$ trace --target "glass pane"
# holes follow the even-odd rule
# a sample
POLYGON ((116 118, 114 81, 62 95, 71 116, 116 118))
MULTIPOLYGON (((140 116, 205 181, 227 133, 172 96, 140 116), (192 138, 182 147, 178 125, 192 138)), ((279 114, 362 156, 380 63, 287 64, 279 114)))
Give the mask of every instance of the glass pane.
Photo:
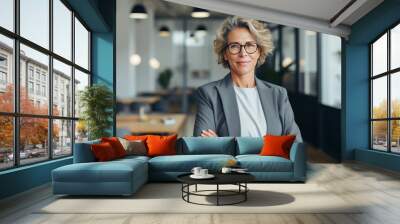
POLYGON ((20 93, 20 107, 21 113, 30 114, 34 114, 47 115, 48 113, 49 100, 48 85, 48 63, 49 59, 48 56, 37 51, 22 44, 21 45, 20 82, 21 82, 20 93))
POLYGON ((295 72, 296 68, 295 59, 295 39, 294 28, 286 27, 282 30, 283 39, 281 40, 283 41, 282 46, 283 60, 281 63, 283 71, 282 83, 284 87, 291 91, 295 91, 295 72))
POLYGON ((391 117, 393 117, 400 118, 400 88, 399 90, 400 84, 400 72, 398 72, 396 73, 391 75, 391 117))
POLYGON ((72 73, 71 67, 59 61, 54 59, 53 62, 53 115, 65 117, 72 117, 72 77, 71 73, 72 73))
POLYGON ((7 168, 12 167, 14 163, 13 144, 13 118, 9 116, 0 116, 0 166, 0 170, 3 169, 7 168))
POLYGON ((0 3, 0 26, 7 29, 11 31, 14 31, 13 25, 14 11, 13 0, 1 0, 0 3))
POLYGON ((400 24, 391 30, 391 69, 394 69, 400 67, 400 24))
POLYGON ((393 152, 400 153, 400 120, 395 120, 391 121, 391 151, 393 152))
POLYGON ((81 113, 80 101, 80 97, 81 91, 83 91, 89 84, 89 75, 80 71, 80 70, 75 69, 75 117, 79 117, 81 113))
POLYGON ((86 122, 82 120, 79 120, 75 122, 75 143, 78 142, 83 142, 88 140, 88 131, 87 127, 86 122))
POLYGON ((374 43, 373 42, 372 49, 373 47, 372 58, 373 76, 380 74, 387 71, 387 34, 385 34, 374 43))
POLYGON ((372 129, 373 149, 384 151, 387 151, 387 121, 373 121, 372 124, 372 129))
POLYGON ((48 48, 49 44, 49 0, 34 0, 36 1, 28 0, 20 0, 20 31, 22 36, 31 41, 43 47, 48 48))
POLYGON ((373 114, 372 118, 387 118, 387 77, 385 76, 377 79, 374 79, 372 84, 373 84, 372 88, 373 96, 373 114))
POLYGON ((0 112, 14 112, 14 87, 13 56, 13 40, 2 35, 0 35, 0 112))
POLYGON ((43 160, 49 159, 48 146, 48 119, 40 118, 21 117, 20 120, 20 163, 25 164, 37 162, 43 160))
POLYGON ((71 24, 72 12, 59 0, 53 0, 53 18, 54 16, 53 25, 53 51, 71 61, 71 54, 72 44, 71 40, 72 36, 72 22, 71 24))
POLYGON ((52 134, 53 140, 53 157, 59 157, 69 155, 73 154, 72 153, 72 121, 70 120, 53 120, 53 136, 52 134))
POLYGON ((89 33, 86 29, 76 17, 75 20, 75 63, 86 69, 89 69, 89 33))
POLYGON ((321 34, 321 103, 332 107, 339 108, 341 107, 341 50, 341 39, 336 36, 325 34, 321 34))
POLYGON ((317 35, 314 31, 300 30, 299 34, 300 62, 299 73, 300 71, 299 78, 299 92, 309 95, 317 96, 317 51, 316 47, 317 43, 317 35))

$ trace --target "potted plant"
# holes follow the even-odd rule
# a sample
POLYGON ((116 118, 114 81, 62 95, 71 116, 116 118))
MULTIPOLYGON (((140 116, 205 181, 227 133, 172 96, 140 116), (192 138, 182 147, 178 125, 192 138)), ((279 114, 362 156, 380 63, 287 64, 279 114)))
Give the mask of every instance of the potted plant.
POLYGON ((100 84, 96 84, 86 87, 80 94, 80 98, 79 105, 82 110, 81 119, 85 122, 80 122, 87 127, 88 135, 89 140, 91 140, 103 137, 110 136, 109 130, 112 125, 113 105, 113 94, 107 86, 100 84))
POLYGON ((164 90, 168 88, 169 86, 170 81, 173 75, 172 70, 168 68, 169 69, 166 69, 159 74, 158 79, 158 83, 164 90))

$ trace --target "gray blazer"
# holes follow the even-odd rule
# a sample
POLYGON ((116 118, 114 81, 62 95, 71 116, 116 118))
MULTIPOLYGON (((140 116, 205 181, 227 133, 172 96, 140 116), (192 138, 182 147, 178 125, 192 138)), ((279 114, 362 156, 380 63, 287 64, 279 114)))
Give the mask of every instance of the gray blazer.
MULTIPOLYGON (((197 112, 194 127, 194 136, 201 136, 201 131, 208 129, 214 130, 218 136, 240 136, 241 131, 238 107, 230 72, 223 79, 206 84, 198 88, 195 93, 195 97, 197 101, 197 112)), ((267 126, 267 134, 276 135, 285 135, 292 134, 296 135, 296 141, 302 142, 301 133, 295 121, 293 111, 289 102, 287 92, 285 88, 281 87, 259 79, 255 78, 257 88, 266 120, 267 126)))

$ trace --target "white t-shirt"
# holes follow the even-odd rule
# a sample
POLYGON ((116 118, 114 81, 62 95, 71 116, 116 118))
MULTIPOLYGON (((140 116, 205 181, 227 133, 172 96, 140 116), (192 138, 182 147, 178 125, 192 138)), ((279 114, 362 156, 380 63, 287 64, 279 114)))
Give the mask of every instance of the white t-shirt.
POLYGON ((240 122, 241 132, 241 136, 256 137, 260 137, 265 135, 267 131, 267 126, 266 121, 260 99, 257 88, 256 87, 252 88, 241 88, 234 85, 234 89, 236 94, 236 98, 238 106, 240 122))

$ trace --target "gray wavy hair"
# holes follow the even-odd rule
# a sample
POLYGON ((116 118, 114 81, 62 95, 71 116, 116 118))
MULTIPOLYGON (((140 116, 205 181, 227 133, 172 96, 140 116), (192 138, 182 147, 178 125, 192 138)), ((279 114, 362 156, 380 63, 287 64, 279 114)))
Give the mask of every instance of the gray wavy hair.
POLYGON ((236 16, 232 16, 234 17, 229 17, 223 21, 217 32, 216 38, 214 41, 214 52, 216 53, 218 60, 218 64, 222 64, 224 68, 229 68, 229 63, 224 58, 224 53, 226 49, 227 44, 227 38, 229 33, 236 28, 245 28, 249 30, 250 34, 254 36, 256 40, 260 54, 260 56, 257 62, 257 67, 261 65, 265 62, 267 56, 272 53, 274 47, 271 32, 264 23, 258 21, 253 19, 249 19, 236 16))

